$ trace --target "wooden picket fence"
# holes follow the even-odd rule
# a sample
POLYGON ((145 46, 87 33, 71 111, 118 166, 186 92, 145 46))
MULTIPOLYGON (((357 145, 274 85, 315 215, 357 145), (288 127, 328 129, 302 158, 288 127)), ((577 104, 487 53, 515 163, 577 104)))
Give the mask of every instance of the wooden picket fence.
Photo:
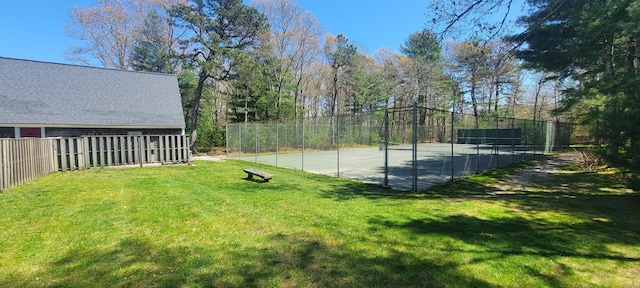
POLYGON ((175 163, 187 163, 191 161, 188 136, 179 135, 161 135, 159 136, 86 136, 78 138, 61 138, 57 139, 59 169, 62 171, 81 170, 91 167, 123 166, 132 165, 140 165, 156 163, 168 164, 175 163))
POLYGON ((167 164, 187 163, 191 162, 188 137, 183 135, 123 136, 113 135, 115 136, 87 136, 75 138, 18 139, 0 139, 0 190, 5 190, 55 171, 67 171, 82 170, 94 167, 123 166, 152 164, 156 163, 167 164))
POLYGON ((16 186, 20 184, 37 178, 58 170, 57 164, 55 160, 56 148, 55 139, 46 139, 26 138, 24 139, 0 139, 0 190, 5 190, 16 186))

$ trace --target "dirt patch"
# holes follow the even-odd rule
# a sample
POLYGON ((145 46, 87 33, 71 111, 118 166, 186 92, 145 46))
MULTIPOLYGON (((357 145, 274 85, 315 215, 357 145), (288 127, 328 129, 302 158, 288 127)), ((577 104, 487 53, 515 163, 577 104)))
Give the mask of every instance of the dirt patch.
POLYGON ((224 158, 227 156, 222 156, 204 155, 195 155, 191 157, 193 160, 197 160, 214 161, 223 161, 223 157, 224 158))
POLYGON ((577 161, 580 153, 573 151, 571 152, 566 152, 553 155, 549 158, 538 161, 532 166, 525 168, 507 179, 493 184, 492 186, 497 190, 494 194, 513 193, 518 193, 527 192, 533 185, 533 183, 543 183, 551 179, 558 174, 575 173, 574 172, 561 169, 561 168, 577 161))

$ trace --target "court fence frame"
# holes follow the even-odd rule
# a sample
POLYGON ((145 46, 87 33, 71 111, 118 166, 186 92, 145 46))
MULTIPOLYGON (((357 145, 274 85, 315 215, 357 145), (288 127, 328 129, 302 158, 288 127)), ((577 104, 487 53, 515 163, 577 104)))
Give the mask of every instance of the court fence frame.
MULTIPOLYGON (((227 157, 341 177, 346 177, 403 190, 419 191, 437 183, 449 181, 490 170, 557 150, 568 148, 571 142, 572 124, 563 122, 519 119, 506 117, 478 116, 423 107, 414 104, 410 107, 393 108, 365 113, 275 121, 227 124, 226 131, 227 157), (346 157, 357 149, 374 148, 384 154, 375 172, 364 171, 372 167, 354 167, 354 160, 346 157), (305 160, 305 155, 324 153, 323 160, 311 159, 305 160), (398 184, 398 179, 403 179, 405 184, 398 184), (398 158, 407 158, 398 163, 398 158)), ((360 166, 378 165, 375 159, 360 166)), ((361 154, 360 160, 369 157, 361 154)))

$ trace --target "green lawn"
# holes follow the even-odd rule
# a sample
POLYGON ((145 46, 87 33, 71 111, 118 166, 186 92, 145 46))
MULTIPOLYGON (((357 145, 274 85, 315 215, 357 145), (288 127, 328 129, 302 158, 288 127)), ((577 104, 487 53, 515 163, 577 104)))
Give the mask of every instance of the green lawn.
POLYGON ((579 173, 572 167, 565 167, 566 172, 531 185, 524 191, 496 192, 490 185, 524 166, 512 167, 441 186, 419 194, 398 192, 356 182, 237 161, 197 162, 192 166, 121 169, 97 169, 80 172, 52 174, 0 194, 0 287, 389 287, 640 287, 640 196, 626 188, 616 173, 579 173), (275 174, 273 181, 264 184, 243 180, 242 167, 257 167, 275 174))

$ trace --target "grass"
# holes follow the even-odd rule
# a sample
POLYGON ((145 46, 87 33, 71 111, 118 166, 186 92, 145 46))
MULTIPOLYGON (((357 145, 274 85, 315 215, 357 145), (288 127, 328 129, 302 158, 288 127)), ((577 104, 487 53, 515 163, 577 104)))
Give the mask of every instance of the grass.
POLYGON ((490 184, 507 178, 527 164, 521 164, 475 176, 417 194, 398 192, 356 182, 237 161, 199 162, 192 166, 90 170, 81 172, 52 174, 0 194, 0 287, 386 287, 640 287, 640 196, 624 186, 616 173, 582 173, 569 166, 563 168, 568 171, 540 183, 534 183, 524 191, 497 195, 490 184), (275 174, 273 181, 264 184, 244 180, 242 169, 250 165, 275 174))

